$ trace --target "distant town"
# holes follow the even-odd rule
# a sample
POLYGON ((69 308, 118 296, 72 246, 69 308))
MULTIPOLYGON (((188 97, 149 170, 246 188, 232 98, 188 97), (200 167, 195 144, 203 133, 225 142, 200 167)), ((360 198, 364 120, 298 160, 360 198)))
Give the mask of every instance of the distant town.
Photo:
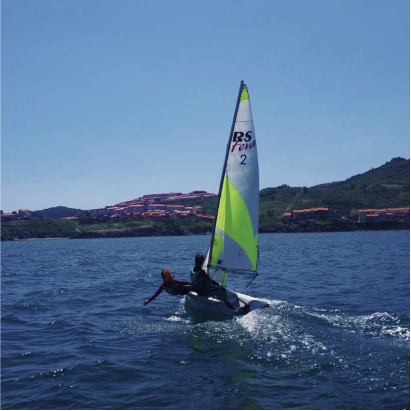
MULTIPOLYGON (((202 200, 216 197, 216 195, 202 190, 198 190, 185 194, 178 192, 148 194, 135 199, 121 202, 113 205, 89 210, 88 213, 95 217, 99 221, 104 222, 117 220, 121 218, 151 220, 161 220, 173 218, 191 218, 203 220, 214 220, 214 215, 203 215, 203 207, 199 206, 187 206, 183 203, 192 200, 202 200), (171 204, 169 203, 181 203, 179 204, 171 204)), ((1 212, 1 221, 7 221, 22 219, 37 219, 42 217, 32 211, 27 209, 20 209, 18 212, 8 213, 1 212)), ((59 217, 63 220, 78 220, 79 216, 59 217)))
MULTIPOLYGON (((186 194, 178 192, 148 194, 132 200, 124 201, 113 205, 88 210, 87 214, 92 217, 98 222, 107 222, 121 219, 164 220, 174 218, 181 219, 214 220, 214 216, 204 214, 202 205, 188 206, 184 204, 193 200, 203 200, 216 197, 216 195, 202 190, 196 190, 186 194)), ((400 208, 368 209, 353 210, 349 215, 340 217, 353 220, 359 224, 374 224, 390 222, 396 217, 403 218, 405 222, 410 223, 410 208, 405 206, 400 208)), ((327 207, 293 210, 284 213, 281 219, 284 224, 293 221, 316 219, 327 219, 337 217, 337 210, 327 207)), ((17 212, 9 213, 1 213, 1 221, 40 219, 44 218, 30 210, 21 209, 17 212)), ((62 220, 79 220, 79 216, 59 217, 62 220)))
POLYGON ((203 207, 199 206, 185 206, 183 203, 189 200, 202 200, 216 197, 216 195, 201 190, 197 190, 186 194, 173 192, 167 193, 148 194, 135 199, 118 203, 111 207, 103 207, 90 210, 90 213, 103 221, 124 218, 151 220, 159 220, 173 218, 193 218, 209 220, 214 218, 214 216, 206 215, 202 214, 203 207), (177 202, 182 203, 172 205, 168 203, 175 203, 177 202))

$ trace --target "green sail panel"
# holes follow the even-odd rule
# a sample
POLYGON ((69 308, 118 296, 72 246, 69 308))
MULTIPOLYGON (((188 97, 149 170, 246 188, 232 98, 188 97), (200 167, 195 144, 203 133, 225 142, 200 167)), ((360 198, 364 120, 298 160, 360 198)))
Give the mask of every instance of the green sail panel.
POLYGON ((228 236, 237 243, 238 246, 245 252, 251 263, 251 270, 255 271, 257 263, 257 237, 254 233, 253 226, 247 206, 232 183, 225 177, 222 189, 219 210, 217 217, 216 227, 223 235, 215 234, 221 238, 218 242, 217 250, 213 250, 213 263, 215 260, 214 253, 220 257, 222 249, 221 239, 228 236), (221 249, 220 253, 218 249, 221 249))
POLYGON ((241 102, 245 100, 249 100, 249 97, 247 87, 244 85, 242 89, 241 95, 240 98, 240 105, 241 103, 241 102))
POLYGON ((217 211, 215 235, 213 241, 211 261, 206 260, 209 267, 209 275, 218 282, 223 282, 228 269, 228 277, 233 270, 257 271, 258 247, 259 199, 259 178, 257 148, 249 95, 247 88, 244 84, 241 91, 238 108, 235 118, 233 133, 230 139, 226 169, 224 171, 222 189, 220 195, 219 207, 217 211))

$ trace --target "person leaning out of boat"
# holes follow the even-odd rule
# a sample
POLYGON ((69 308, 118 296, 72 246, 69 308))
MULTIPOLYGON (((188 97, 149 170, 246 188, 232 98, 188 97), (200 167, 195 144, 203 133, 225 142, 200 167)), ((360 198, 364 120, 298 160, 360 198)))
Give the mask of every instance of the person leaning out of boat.
POLYGON ((146 305, 157 297, 163 290, 172 295, 185 295, 194 290, 193 284, 191 282, 183 281, 178 280, 173 277, 169 269, 164 269, 161 273, 162 279, 163 277, 163 282, 155 294, 150 298, 144 301, 143 305, 146 305))
POLYGON ((205 259, 203 254, 197 254, 195 257, 195 265, 191 271, 191 278, 194 289, 199 295, 206 296, 214 296, 223 301, 229 309, 233 310, 234 308, 228 301, 226 291, 224 287, 220 284, 211 279, 207 274, 202 268, 205 259))

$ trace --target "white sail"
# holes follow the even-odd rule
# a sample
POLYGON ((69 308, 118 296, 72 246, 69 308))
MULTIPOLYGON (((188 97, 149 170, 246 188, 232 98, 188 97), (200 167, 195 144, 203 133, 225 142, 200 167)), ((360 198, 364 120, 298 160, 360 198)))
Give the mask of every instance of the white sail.
POLYGON ((259 178, 257 149, 252 115, 249 96, 246 85, 242 83, 237 104, 234 123, 227 150, 226 165, 222 175, 222 180, 220 186, 219 201, 211 243, 204 266, 208 268, 208 273, 215 281, 225 284, 227 277, 227 273, 234 271, 248 271, 255 272, 257 268, 258 245, 259 207, 259 178))

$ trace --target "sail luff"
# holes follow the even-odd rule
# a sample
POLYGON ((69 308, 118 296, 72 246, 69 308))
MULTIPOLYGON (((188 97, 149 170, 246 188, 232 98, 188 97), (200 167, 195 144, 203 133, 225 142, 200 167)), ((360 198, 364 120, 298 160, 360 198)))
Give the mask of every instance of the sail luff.
POLYGON ((240 84, 236 105, 233 118, 232 124, 228 141, 226 151, 225 159, 221 177, 216 208, 211 239, 207 261, 207 264, 210 265, 212 260, 212 254, 217 221, 219 207, 221 198, 221 194, 225 177, 228 159, 231 145, 231 141, 235 126, 237 115, 243 88, 244 84, 243 79, 240 84))

